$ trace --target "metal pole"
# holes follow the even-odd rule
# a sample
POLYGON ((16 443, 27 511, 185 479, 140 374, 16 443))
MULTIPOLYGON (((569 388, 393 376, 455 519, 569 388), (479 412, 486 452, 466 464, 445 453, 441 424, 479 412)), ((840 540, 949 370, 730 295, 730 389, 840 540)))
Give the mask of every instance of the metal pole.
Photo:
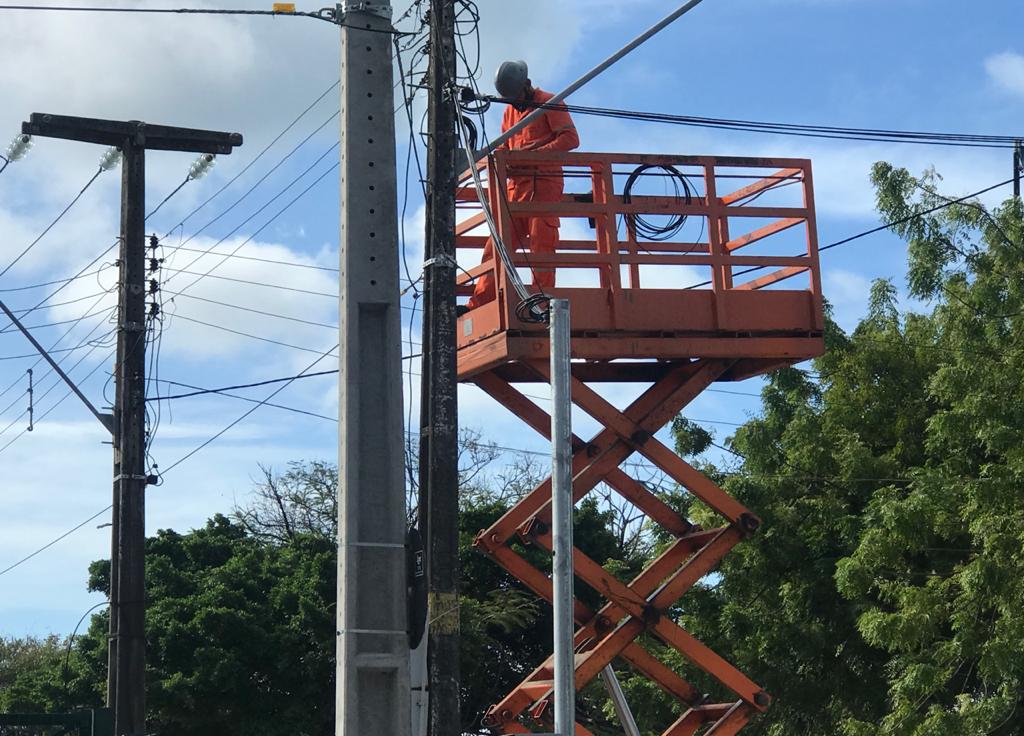
POLYGON ((408 736, 410 729, 410 687, 406 600, 406 528, 404 474, 400 304, 394 115, 393 111, 391 9, 385 2, 353 2, 342 3, 344 25, 341 29, 340 215, 339 529, 337 631, 336 724, 337 736, 408 736))
POLYGON ((1014 148, 1013 157, 1013 196, 1020 199, 1021 193, 1021 172, 1024 165, 1024 160, 1022 160, 1022 143, 1017 141, 1014 148))
MULTIPOLYGON (((690 0, 648 30, 643 33, 617 52, 554 96, 547 104, 557 104, 592 80, 666 27, 698 5, 704 0, 690 0)), ((497 148, 521 130, 533 122, 533 120, 544 112, 543 108, 538 108, 525 117, 517 124, 487 145, 478 155, 483 156, 497 148)))
POLYGON ((459 736, 462 732, 460 710, 458 559, 458 451, 455 263, 456 116, 457 112, 453 92, 455 84, 455 0, 432 0, 431 5, 431 32, 429 82, 428 212, 426 240, 428 256, 425 263, 425 289, 428 296, 424 314, 425 340, 424 363, 429 382, 421 398, 426 414, 422 429, 428 434, 425 468, 429 597, 428 659, 429 663, 429 736, 459 736))
POLYGON ((613 667, 610 663, 602 671, 601 678, 604 683, 618 718, 626 736, 642 736, 627 702, 613 667))
POLYGON ((575 732, 575 688, 573 584, 573 538, 571 391, 571 350, 569 301, 565 299, 552 299, 550 303, 550 366, 553 408, 552 417, 552 517, 553 551, 552 574, 553 581, 555 733, 559 736, 572 736, 575 732))
POLYGON ((116 586, 111 599, 111 630, 114 655, 111 677, 115 736, 140 736, 145 733, 145 585, 144 570, 146 472, 145 456, 145 142, 141 135, 127 139, 122 148, 122 217, 120 247, 120 272, 115 403, 114 480, 116 557, 111 567, 116 586))

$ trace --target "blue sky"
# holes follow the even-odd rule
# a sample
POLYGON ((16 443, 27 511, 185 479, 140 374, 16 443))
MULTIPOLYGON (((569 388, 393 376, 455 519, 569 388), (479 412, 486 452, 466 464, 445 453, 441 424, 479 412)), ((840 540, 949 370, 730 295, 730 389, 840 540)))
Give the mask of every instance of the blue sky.
MULTIPOLYGON (((1011 0, 969 4, 938 0, 707 0, 697 9, 572 98, 578 104, 730 118, 888 128, 1015 134, 1024 109, 1024 44, 1018 40, 1019 6, 1011 0)), ((312 20, 6 13, 0 23, 0 140, 12 136, 32 111, 161 122, 242 132, 247 143, 205 178, 187 185, 148 224, 161 236, 185 220, 165 242, 230 252, 335 162, 337 93, 331 92, 235 183, 189 219, 185 216, 243 169, 283 128, 338 79, 337 31, 312 20), (249 222, 242 223, 309 167, 311 171, 249 222), (281 159, 281 167, 242 197, 281 159)), ((233 258, 220 265, 210 255, 185 270, 215 271, 191 287, 194 276, 167 273, 166 292, 190 286, 169 308, 159 363, 159 378, 211 388, 295 374, 316 355, 197 324, 196 320, 319 352, 337 343, 335 299, 337 258, 337 174, 332 172, 241 249, 239 255, 304 264, 306 269, 233 258), (327 327, 254 314, 193 297, 286 315, 327 327), (238 279, 303 290, 293 291, 226 280, 238 279)), ((111 454, 100 426, 71 398, 52 408, 65 392, 37 365, 36 416, 53 409, 26 434, 25 371, 35 359, 0 360, 0 419, 0 456, 0 570, 104 508, 110 501, 111 454)), ((795 156, 814 160, 821 244, 876 226, 867 174, 872 162, 884 159, 918 172, 933 165, 944 175, 948 193, 968 193, 1009 177, 1008 152, 784 138, 577 117, 584 150, 795 156)), ((265 406, 175 469, 147 496, 148 528, 190 529, 246 500, 261 463, 282 469, 289 460, 336 458, 336 423, 265 406)), ((675 2, 590 0, 481 1, 484 87, 501 58, 527 58, 536 84, 555 92, 675 7, 675 2)), ((0 578, 0 635, 66 633, 98 597, 85 592, 86 565, 108 554, 109 532, 99 519, 0 578)), ((32 241, 93 174, 101 148, 41 139, 29 156, 0 174, 0 267, 32 241)), ((30 308, 54 287, 22 288, 72 275, 112 243, 117 231, 119 174, 104 173, 71 212, 0 283, 0 297, 14 309, 30 308)), ((843 327, 855 325, 872 278, 891 277, 902 287, 905 250, 899 240, 883 232, 823 255, 825 290, 843 327)), ((164 469, 226 426, 252 406, 236 399, 206 396, 165 405, 152 454, 164 469)), ((468 388, 461 393, 462 421, 500 444, 544 453, 546 445, 468 388)), ((72 283, 56 301, 84 300, 35 312, 25 320, 32 325, 79 318, 88 306, 111 307, 112 267, 72 283)), ((759 407, 757 398, 705 393, 686 414, 710 424, 719 440, 759 407)), ((274 398, 282 404, 331 417, 337 409, 334 377, 298 381, 274 398)), ((191 156, 154 152, 148 160, 149 199, 153 207, 184 178, 191 156)), ((95 403, 101 403, 112 360, 101 345, 71 371, 95 403)), ((416 274, 421 258, 422 208, 413 185, 407 212, 407 256, 416 274)), ((103 312, 83 321, 58 347, 104 336, 111 330, 103 312)), ((0 333, 0 359, 32 352, 18 334, 0 333)), ((37 330, 44 345, 58 344, 66 325, 37 330)), ((168 265, 182 270, 196 254, 180 251, 168 265)), ((408 127, 399 117, 399 155, 403 160, 408 127)), ((275 387, 239 391, 260 400, 275 387)), ((412 331, 410 352, 418 352, 418 317, 412 331)), ((757 381, 728 388, 756 394, 757 381)), ((210 7, 255 7, 249 3, 210 3, 210 7)), ((67 367, 89 352, 71 352, 67 367)), ((488 121, 497 130, 499 110, 488 121)), ((418 401, 416 379, 409 400, 418 401)))

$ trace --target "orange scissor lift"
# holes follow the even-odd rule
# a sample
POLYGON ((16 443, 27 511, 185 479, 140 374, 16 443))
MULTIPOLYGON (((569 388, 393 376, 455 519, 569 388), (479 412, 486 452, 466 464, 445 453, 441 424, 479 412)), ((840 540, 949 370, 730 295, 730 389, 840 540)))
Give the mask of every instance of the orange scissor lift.
MULTIPOLYGON (((743 380, 823 353, 823 314, 810 164, 809 160, 593 153, 535 153, 500 151, 478 165, 487 202, 509 251, 518 247, 513 217, 562 217, 563 232, 592 234, 591 238, 562 240, 555 254, 510 253, 528 283, 530 269, 556 268, 560 285, 547 293, 571 300, 572 401, 603 427, 591 440, 573 437, 573 495, 576 502, 603 483, 673 535, 674 541, 627 585, 605 571, 599 563, 574 548, 575 576, 605 601, 598 611, 575 599, 576 688, 581 689, 614 660, 630 665, 680 702, 680 717, 664 729, 663 736, 731 736, 771 703, 767 692, 677 624, 667 612, 689 589, 714 570, 733 546, 759 530, 759 518, 667 447, 655 434, 714 382, 743 380), (706 530, 687 521, 621 466, 635 452, 723 517, 719 527, 706 530), (558 203, 508 202, 505 194, 510 168, 562 165, 569 191, 558 203), (640 636, 673 648, 719 683, 725 696, 710 699, 643 646, 640 636), (625 180, 640 167, 665 178, 675 170, 691 184, 688 196, 624 193, 625 180), (688 217, 677 242, 649 242, 637 235, 634 216, 688 217), (603 383, 650 384, 627 408, 617 409, 592 386, 603 383)), ((487 272, 494 275, 498 297, 459 318, 458 367, 460 381, 476 385, 542 435, 550 438, 550 415, 520 391, 516 384, 549 382, 547 326, 518 319, 519 300, 499 257, 474 266, 488 237, 478 189, 467 176, 458 189, 457 246, 466 269, 459 278, 459 294, 471 294, 473 279, 487 272)), ((552 600, 552 580, 511 546, 518 541, 551 551, 549 477, 476 538, 476 546, 543 599, 552 600)), ((551 730, 553 657, 548 658, 485 715, 485 724, 504 734, 551 730)), ((577 723, 577 734, 592 733, 577 723)))

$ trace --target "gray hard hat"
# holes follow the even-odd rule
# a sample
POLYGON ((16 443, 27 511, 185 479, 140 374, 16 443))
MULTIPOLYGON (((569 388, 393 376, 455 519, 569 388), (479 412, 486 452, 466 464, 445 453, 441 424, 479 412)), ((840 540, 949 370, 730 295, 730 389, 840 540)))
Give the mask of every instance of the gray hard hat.
POLYGON ((501 64, 495 75, 495 87, 500 96, 507 98, 517 98, 525 87, 529 80, 528 64, 522 60, 515 61, 506 61, 501 64))

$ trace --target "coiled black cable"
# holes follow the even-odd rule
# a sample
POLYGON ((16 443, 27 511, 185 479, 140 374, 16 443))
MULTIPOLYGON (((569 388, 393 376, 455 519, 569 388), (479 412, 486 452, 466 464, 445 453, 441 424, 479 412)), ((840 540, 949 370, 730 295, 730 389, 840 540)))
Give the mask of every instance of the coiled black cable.
POLYGON ((550 297, 544 294, 535 294, 522 301, 516 306, 515 313, 516 317, 519 321, 527 323, 546 324, 550 322, 550 297))
MULTIPOLYGON (((637 181, 650 170, 659 169, 668 174, 667 179, 673 183, 675 199, 684 198, 687 205, 692 203, 693 193, 685 175, 672 165, 645 164, 637 167, 629 176, 624 185, 622 200, 624 204, 630 204, 632 200, 632 190, 637 181)), ((683 214, 672 215, 663 225, 656 224, 637 214, 630 213, 625 215, 628 224, 635 233, 646 240, 654 242, 662 242, 670 240, 677 235, 687 221, 687 215, 683 214)))

